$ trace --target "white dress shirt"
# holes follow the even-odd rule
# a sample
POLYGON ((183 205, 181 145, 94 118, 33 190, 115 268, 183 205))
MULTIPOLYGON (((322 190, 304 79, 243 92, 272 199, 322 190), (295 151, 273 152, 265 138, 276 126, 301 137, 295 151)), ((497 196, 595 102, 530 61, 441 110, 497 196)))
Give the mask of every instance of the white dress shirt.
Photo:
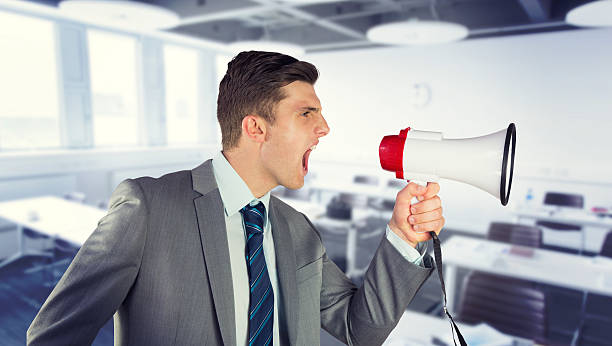
MULTIPOLYGON (((246 184, 229 163, 220 151, 212 160, 213 171, 224 207, 226 228, 227 230, 234 299, 236 334, 237 345, 248 345, 248 314, 250 293, 247 267, 245 257, 246 233, 239 210, 248 204, 254 205, 261 201, 266 209, 266 217, 264 221, 263 251, 270 280, 274 295, 274 302, 273 345, 279 346, 279 311, 283 306, 280 298, 275 257, 274 243, 268 216, 269 210, 270 191, 259 199, 254 197, 246 184)), ((420 246, 418 251, 405 242, 387 227, 386 237, 407 260, 418 265, 422 264, 422 257, 425 252, 420 246)))

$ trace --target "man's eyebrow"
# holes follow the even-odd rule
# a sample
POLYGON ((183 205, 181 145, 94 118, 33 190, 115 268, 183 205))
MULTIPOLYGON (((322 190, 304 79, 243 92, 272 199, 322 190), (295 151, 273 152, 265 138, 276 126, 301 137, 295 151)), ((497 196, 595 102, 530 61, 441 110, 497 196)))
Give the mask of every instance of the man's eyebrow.
POLYGON ((321 109, 314 107, 301 107, 300 110, 305 110, 317 112, 321 109))

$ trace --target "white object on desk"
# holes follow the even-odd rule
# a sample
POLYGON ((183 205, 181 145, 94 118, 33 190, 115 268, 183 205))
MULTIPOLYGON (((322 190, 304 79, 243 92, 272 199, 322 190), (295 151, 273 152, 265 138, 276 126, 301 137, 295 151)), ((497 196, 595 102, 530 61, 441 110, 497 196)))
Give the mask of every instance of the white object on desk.
POLYGON ((81 246, 96 228, 99 220, 106 214, 104 210, 74 202, 53 196, 43 196, 2 202, 0 204, 0 217, 12 222, 18 225, 18 234, 20 247, 18 252, 0 264, 1 267, 27 254, 23 248, 23 228, 28 228, 38 232, 63 239, 81 246))
POLYGON ((604 266, 594 262, 592 258, 542 249, 534 248, 532 257, 523 256, 510 253, 511 244, 455 235, 446 240, 442 245, 442 251, 445 274, 446 289, 449 297, 448 308, 451 313, 455 312, 456 269, 460 267, 532 281, 540 282, 585 291, 612 296, 612 266, 604 266))

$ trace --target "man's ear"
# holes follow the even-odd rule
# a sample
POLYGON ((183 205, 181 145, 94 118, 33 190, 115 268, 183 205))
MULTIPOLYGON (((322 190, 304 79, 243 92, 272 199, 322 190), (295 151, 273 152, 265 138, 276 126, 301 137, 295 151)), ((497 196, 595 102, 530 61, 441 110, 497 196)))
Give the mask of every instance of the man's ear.
POLYGON ((262 143, 265 141, 268 128, 267 127, 267 122, 263 118, 258 115, 253 114, 249 114, 243 118, 242 123, 242 133, 245 138, 258 143, 262 143))

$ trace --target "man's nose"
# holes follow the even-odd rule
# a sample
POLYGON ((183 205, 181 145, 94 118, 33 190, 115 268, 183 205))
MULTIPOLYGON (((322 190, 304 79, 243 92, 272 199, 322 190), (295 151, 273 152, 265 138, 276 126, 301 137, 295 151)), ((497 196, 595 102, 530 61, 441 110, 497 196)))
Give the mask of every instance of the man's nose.
POLYGON ((315 129, 317 137, 319 138, 325 136, 329 133, 330 129, 323 115, 321 115, 320 118, 320 120, 315 129))

